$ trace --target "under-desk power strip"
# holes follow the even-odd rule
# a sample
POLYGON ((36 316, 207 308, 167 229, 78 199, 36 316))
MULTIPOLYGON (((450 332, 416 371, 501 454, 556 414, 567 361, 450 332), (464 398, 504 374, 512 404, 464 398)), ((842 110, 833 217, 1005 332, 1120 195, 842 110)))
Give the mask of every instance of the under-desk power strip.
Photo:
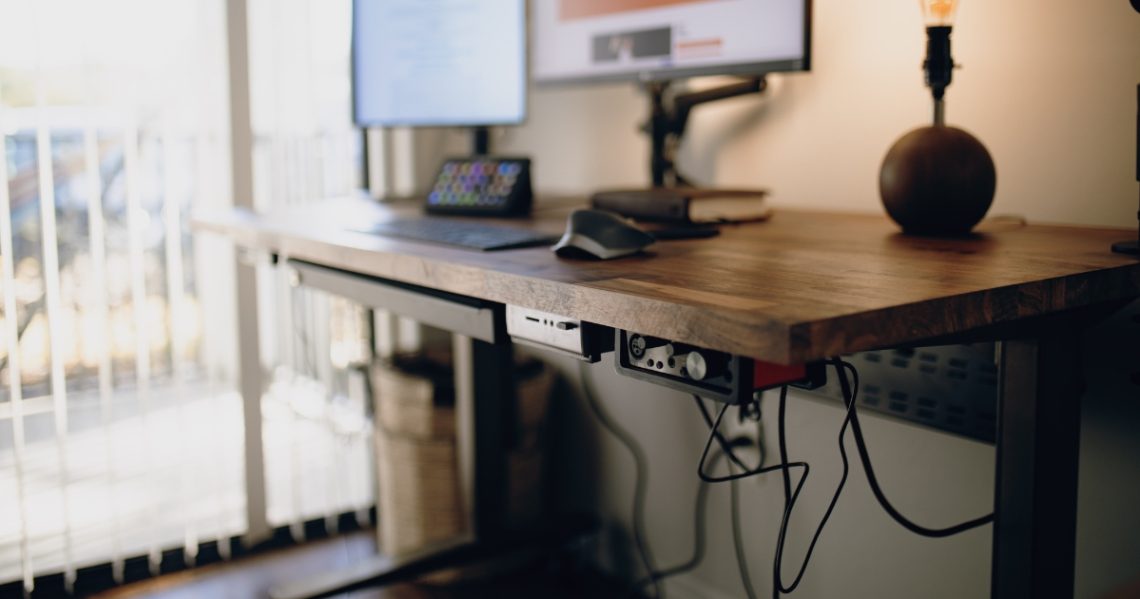
POLYGON ((827 382, 823 363, 793 366, 778 365, 660 338, 619 330, 615 336, 617 370, 621 374, 681 391, 724 402, 740 404, 752 401, 754 392, 783 385, 791 385, 810 389, 820 387, 827 382))
POLYGON ((598 361, 603 353, 613 350, 613 329, 551 313, 510 305, 506 305, 506 321, 507 331, 513 342, 554 351, 593 363, 598 361))

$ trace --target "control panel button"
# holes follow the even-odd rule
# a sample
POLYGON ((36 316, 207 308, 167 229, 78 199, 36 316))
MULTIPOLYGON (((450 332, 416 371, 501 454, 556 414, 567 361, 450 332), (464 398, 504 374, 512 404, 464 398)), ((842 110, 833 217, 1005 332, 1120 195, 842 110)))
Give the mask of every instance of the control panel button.
POLYGON ((727 373, 727 365, 722 356, 707 356, 700 351, 691 351, 685 357, 685 368, 689 378, 699 381, 707 379, 715 378, 727 373))

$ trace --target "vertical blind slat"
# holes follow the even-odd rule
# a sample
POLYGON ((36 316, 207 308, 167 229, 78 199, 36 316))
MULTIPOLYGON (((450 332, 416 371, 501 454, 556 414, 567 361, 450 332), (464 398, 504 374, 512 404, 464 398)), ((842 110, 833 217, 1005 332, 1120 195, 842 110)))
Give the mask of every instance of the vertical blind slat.
MULTIPOLYGON (((298 443, 289 443, 289 476, 290 505, 291 511, 286 517, 290 524, 291 535, 295 540, 302 541, 306 538, 301 515, 303 510, 302 499, 301 461, 302 453, 298 443)), ((291 397, 285 404, 289 406, 287 431, 290 439, 301 439, 300 420, 297 411, 298 403, 291 397)), ((304 288, 297 288, 292 295, 292 300, 297 300, 302 312, 305 312, 311 292, 304 288)), ((302 359, 308 362, 307 348, 305 342, 310 328, 297 329, 295 324, 293 330, 301 334, 302 344, 302 349, 306 354, 302 359)), ((303 376, 308 376, 307 368, 302 367, 303 376)), ((304 385, 304 381, 296 379, 300 385, 304 385)))
MULTIPOLYGON (((124 168, 128 237, 128 262, 130 274, 131 299, 134 321, 136 382, 141 424, 141 434, 144 454, 143 465, 145 476, 149 478, 155 475, 154 450, 151 422, 151 398, 150 394, 151 364, 149 341, 148 311, 145 282, 144 223, 146 216, 142 204, 140 174, 140 128, 135 124, 127 128, 124 146, 124 168)), ((160 549, 152 536, 147 543, 147 552, 151 574, 157 573, 161 558, 160 549)), ((157 525, 158 509, 152 502, 144 511, 145 515, 143 520, 148 527, 157 525)))
POLYGON ((15 482, 19 516, 19 546, 21 566, 21 577, 26 591, 33 590, 33 568, 27 531, 27 502, 24 476, 25 442, 21 372, 21 357, 15 283, 13 228, 8 173, 7 138, 5 132, 3 98, 0 96, 0 252, 2 260, 2 269, 5 318, 4 318, 8 352, 8 367, 9 399, 13 432, 15 482))
MULTIPOLYGON (((186 311, 183 277, 184 267, 182 250, 181 203, 173 175, 177 159, 174 149, 175 137, 168 127, 162 139, 163 157, 163 203, 166 281, 168 292, 168 313, 167 322, 170 355, 179 421, 185 421, 187 413, 186 380, 186 365, 183 351, 186 341, 183 334, 186 311)), ((194 497, 186 457, 190 451, 188 435, 179 435, 179 501, 182 507, 179 511, 183 516, 185 554, 191 562, 197 555, 197 534, 195 524, 190 516, 194 511, 194 497)))
POLYGON ((103 179, 100 165, 97 132, 89 122, 84 129, 84 149, 86 174, 89 247, 91 258, 91 280, 93 301, 90 306, 95 324, 103 342, 95 344, 100 412, 100 425, 103 434, 106 465, 105 478, 109 515, 112 525, 110 537, 112 571, 114 580, 122 582, 124 565, 121 543, 121 518, 118 504, 116 468, 112 441, 113 391, 111 354, 110 350, 111 336, 106 278, 107 268, 106 262, 105 223, 102 195, 103 179))
MULTIPOLYGON (((110 530, 103 533, 109 546, 112 579, 118 584, 124 581, 125 559, 122 547, 122 532, 123 520, 120 509, 119 486, 113 439, 113 394, 114 390, 111 347, 113 342, 107 279, 106 226, 103 197, 104 182, 97 128, 90 118, 82 122, 90 264, 90 301, 84 308, 92 312, 93 332, 98 340, 86 342, 94 349, 96 362, 100 429, 105 463, 103 478, 105 503, 110 530)), ((99 85, 98 71, 92 59, 92 49, 100 43, 98 27, 86 27, 81 42, 86 57, 84 89, 93 96, 98 93, 99 85)))
MULTIPOLYGON (((59 270, 55 184, 51 131, 47 123, 42 66, 36 65, 36 108, 39 115, 36 131, 37 159, 43 266, 42 271, 44 287, 50 357, 50 376, 53 400, 55 436, 62 505, 62 531, 65 587, 71 590, 75 579, 75 571, 71 529, 70 490, 68 471, 69 421, 66 380, 62 347, 63 329, 59 270)), ((36 25, 42 32, 42 18, 37 18, 36 25)), ((37 60, 42 54, 42 47, 37 45, 37 60)), ((43 16, 37 11, 37 17, 43 16)))

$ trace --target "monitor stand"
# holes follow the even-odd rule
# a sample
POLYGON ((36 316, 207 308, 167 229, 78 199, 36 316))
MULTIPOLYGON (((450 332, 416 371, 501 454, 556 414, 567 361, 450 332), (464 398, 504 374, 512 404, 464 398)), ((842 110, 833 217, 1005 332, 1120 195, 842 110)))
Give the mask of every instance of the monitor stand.
POLYGON ((694 186, 678 170, 675 162, 676 152, 686 128, 690 113, 698 105, 713 101, 749 94, 763 92, 767 86, 766 77, 760 76, 746 79, 739 82, 701 91, 679 94, 669 99, 667 93, 670 85, 669 81, 648 83, 647 88, 651 102, 650 118, 644 129, 649 134, 651 142, 651 154, 650 163, 652 186, 658 188, 663 187, 694 186))
POLYGON ((490 155, 490 128, 487 126, 476 126, 472 128, 472 156, 486 156, 490 155))

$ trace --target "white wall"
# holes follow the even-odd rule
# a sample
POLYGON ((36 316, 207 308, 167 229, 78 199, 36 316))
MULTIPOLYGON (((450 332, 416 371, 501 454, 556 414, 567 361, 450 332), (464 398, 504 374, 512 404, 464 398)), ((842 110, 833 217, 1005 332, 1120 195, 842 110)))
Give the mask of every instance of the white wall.
MULTIPOLYGON (((1140 80, 1140 18, 1125 0, 1082 2, 1015 0, 964 0, 954 35, 954 56, 962 66, 947 94, 949 122, 972 131, 990 148, 998 169, 998 189, 992 214, 1022 214, 1031 220, 1136 227, 1137 184, 1134 178, 1136 85, 1140 80)), ((879 213, 877 178, 880 161, 894 139, 929 120, 930 103, 920 70, 925 38, 914 0, 815 0, 814 72, 774 77, 765 96, 739 98, 697 109, 682 151, 681 168, 705 184, 763 186, 772 190, 776 205, 879 213)), ((1134 329, 1123 318, 1090 347, 1090 384, 1083 432, 1077 584, 1079 597, 1092 597, 1140 573, 1140 488, 1140 402, 1123 369, 1138 362, 1134 329)), ((985 597, 989 595, 990 528, 943 540, 920 539, 896 526, 874 503, 860 469, 854 464, 848 486, 819 547, 798 597, 985 597)), ((498 152, 532 156, 539 191, 584 193, 604 187, 647 183, 647 144, 636 128, 646 115, 646 98, 632 85, 543 88, 532 93, 528 124, 498 133, 498 152)), ((690 551, 695 462, 705 433, 689 398, 617 376, 610 365, 596 365, 589 372, 609 409, 641 439, 652 459, 649 537, 660 565, 675 563, 690 551)), ((927 525, 944 525, 989 511, 993 485, 993 447, 868 416, 864 427, 886 491, 904 512, 927 525)), ((562 439, 563 501, 600 506, 611 523, 607 553, 614 567, 625 570, 631 558, 626 540, 633 475, 627 454, 609 437, 599 431, 577 403, 558 411, 562 439)), ((832 406, 794 397, 790 414, 791 452, 814 465, 804 505, 794 524, 787 572, 793 568, 839 474, 835 438, 841 414, 832 406)), ((719 488, 710 501, 710 548, 703 568, 671 587, 672 596, 741 596, 728 527, 728 488, 719 488)), ((781 496, 777 479, 744 482, 745 527, 752 576, 761 595, 767 595, 781 496)), ((432 132, 424 137, 442 152, 463 151, 465 136, 432 132)), ((764 404, 769 426, 776 411, 770 397, 764 404)), ((573 375, 574 364, 557 363, 573 375)))
MULTIPOLYGON (((1136 86, 1140 78, 1140 18, 1125 0, 1041 3, 1030 0, 964 0, 953 37, 954 58, 961 64, 947 93, 948 123, 971 130, 989 147, 998 168, 998 189, 992 213, 1020 213, 1034 220, 1131 226, 1137 197, 1134 174, 1136 86)), ((682 150, 681 167, 703 183, 770 187, 779 205, 870 211, 881 211, 877 190, 878 167, 891 143, 909 129, 929 122, 931 105, 920 67, 925 41, 917 2, 907 0, 816 1, 812 73, 771 76, 771 88, 763 97, 743 97, 697 108, 682 150)), ((528 153, 535 161, 535 181, 539 190, 583 192, 614 185, 646 183, 647 143, 635 128, 647 115, 647 99, 631 84, 539 88, 532 93, 528 124, 505 132, 497 142, 502 153, 528 153)))

